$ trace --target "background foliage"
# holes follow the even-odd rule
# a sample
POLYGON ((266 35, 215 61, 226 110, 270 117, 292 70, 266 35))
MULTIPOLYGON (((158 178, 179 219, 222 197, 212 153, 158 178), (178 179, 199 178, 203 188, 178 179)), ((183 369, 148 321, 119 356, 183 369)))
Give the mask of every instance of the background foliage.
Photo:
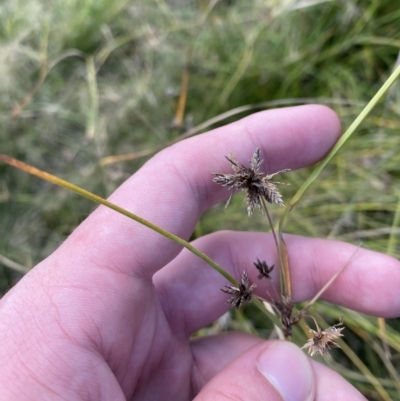
MULTIPOLYGON (((314 102, 327 104, 339 114, 344 129, 350 124, 399 62, 400 34, 400 7, 392 0, 196 0, 3 0, 0 9, 0 134, 1 151, 61 177, 105 197, 145 162, 155 150, 184 135, 222 125, 261 109, 314 102), (122 162, 114 157, 127 154, 130 160, 122 162)), ((399 85, 394 85, 386 98, 323 173, 292 213, 286 231, 305 235, 340 239, 358 244, 362 240, 365 247, 399 256, 400 250, 398 241, 400 210, 400 94, 399 85)), ((15 269, 29 269, 53 251, 94 207, 90 201, 0 164, 0 292, 4 293, 22 276, 15 269)), ((375 319, 320 302, 317 310, 331 323, 343 313, 347 329, 346 343, 351 347, 324 360, 354 383, 371 400, 400 399, 399 377, 400 325, 397 319, 387 322, 386 335, 375 319), (391 358, 381 338, 391 345, 391 358)), ((246 218, 241 194, 225 212, 221 204, 207 212, 196 228, 194 237, 220 229, 265 230, 265 220, 257 213, 250 219, 246 218)), ((237 328, 269 336, 268 326, 250 307, 243 315, 238 313, 227 320, 220 321, 204 332, 237 328)), ((310 174, 309 168, 286 175, 292 185, 280 188, 287 200, 310 174)), ((305 343, 305 334, 299 330, 294 340, 305 343)), ((272 218, 277 221, 281 210, 271 207, 272 218)))

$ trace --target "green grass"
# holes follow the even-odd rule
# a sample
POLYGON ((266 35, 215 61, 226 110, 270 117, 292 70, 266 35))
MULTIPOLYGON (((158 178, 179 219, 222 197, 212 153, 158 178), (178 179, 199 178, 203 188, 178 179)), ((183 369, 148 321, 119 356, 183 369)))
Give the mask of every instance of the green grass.
MULTIPOLYGON (((141 166, 150 155, 125 162, 102 165, 103 157, 139 152, 170 141, 207 120, 240 106, 279 101, 279 106, 311 102, 327 103, 339 114, 344 128, 348 127, 394 69, 400 48, 400 11, 393 0, 327 1, 310 6, 301 1, 222 0, 218 1, 108 0, 56 0, 46 7, 41 0, 5 0, 0 8, 0 133, 1 151, 105 197, 141 166), (182 123, 174 125, 182 77, 186 70, 189 78, 186 107, 182 123)), ((345 240, 399 257, 400 163, 400 91, 398 83, 327 166, 293 211, 285 227, 286 232, 345 240)), ((0 254, 28 269, 51 253, 95 206, 90 201, 0 164, 0 254)), ((320 302, 317 309, 330 323, 344 314, 347 328, 345 341, 393 399, 399 399, 393 367, 399 369, 400 322, 396 319, 388 322, 387 332, 394 357, 391 362, 383 355, 377 320, 320 302)), ((207 211, 196 228, 195 237, 221 229, 265 230, 265 221, 256 214, 248 220, 242 202, 243 194, 238 194, 226 211, 221 204, 207 211)), ((340 362, 342 373, 372 400, 385 399, 379 387, 349 354, 334 352, 333 368, 340 362)), ((244 312, 254 323, 237 316, 228 325, 268 335, 269 326, 253 307, 244 312)), ((293 172, 284 177, 293 185, 281 188, 285 199, 290 199, 311 173, 311 168, 293 172)), ((3 294, 22 276, 0 260, 0 290, 3 294)), ((208 128, 224 124, 268 106, 253 106, 211 124, 208 128)), ((271 207, 272 220, 279 221, 281 209, 271 207)), ((300 330, 295 333, 295 342, 304 342, 306 336, 300 330)))

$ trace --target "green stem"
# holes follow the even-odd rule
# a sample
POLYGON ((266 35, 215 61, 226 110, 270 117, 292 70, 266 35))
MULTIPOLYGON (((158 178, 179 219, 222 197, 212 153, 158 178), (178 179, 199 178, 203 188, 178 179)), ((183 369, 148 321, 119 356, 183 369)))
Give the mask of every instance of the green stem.
POLYGON ((12 166, 59 186, 72 191, 97 203, 101 204, 121 214, 126 216, 135 221, 147 227, 169 239, 181 245, 197 256, 208 264, 234 285, 238 286, 238 282, 231 275, 204 253, 199 250, 183 239, 142 218, 110 202, 103 198, 58 177, 36 168, 6 155, 0 154, 0 160, 12 166))
POLYGON ((356 130, 374 108, 388 90, 400 76, 400 66, 398 66, 370 101, 361 112, 324 159, 320 162, 308 178, 301 186, 291 200, 288 207, 281 217, 279 224, 279 233, 281 234, 288 214, 304 194, 309 187, 318 177, 321 172, 356 130))
POLYGON ((264 198, 260 197, 263 208, 267 216, 269 224, 271 228, 271 229, 278 253, 279 253, 279 246, 276 233, 270 215, 265 201, 264 198))
POLYGON ((282 254, 282 250, 280 244, 282 244, 282 241, 278 241, 278 239, 268 210, 267 205, 264 198, 261 198, 261 202, 264 210, 267 216, 271 229, 275 243, 278 254, 280 264, 279 268, 280 276, 280 282, 281 294, 288 294, 289 289, 291 288, 290 281, 290 272, 288 268, 286 268, 286 264, 283 259, 282 254))

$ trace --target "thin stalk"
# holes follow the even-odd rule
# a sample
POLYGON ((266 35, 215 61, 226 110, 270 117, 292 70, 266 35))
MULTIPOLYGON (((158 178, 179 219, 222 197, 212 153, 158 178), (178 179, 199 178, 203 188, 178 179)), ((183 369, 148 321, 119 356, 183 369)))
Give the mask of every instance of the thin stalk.
POLYGON ((291 287, 290 270, 287 263, 283 260, 282 246, 279 245, 278 237, 277 237, 268 209, 265 199, 261 197, 261 201, 264 212, 265 211, 273 236, 278 254, 280 263, 280 269, 279 267, 280 276, 280 280, 281 294, 283 294, 291 296, 291 287))
POLYGON ((273 225, 272 220, 269 213, 266 203, 263 197, 260 197, 261 199, 263 209, 266 214, 273 236, 278 253, 279 253, 279 245, 276 233, 273 225))
POLYGON ((322 295, 332 284, 343 270, 348 266, 361 246, 363 244, 361 243, 360 243, 356 250, 353 253, 350 257, 343 265, 319 291, 302 311, 302 312, 306 312, 322 295))
POLYGON ((7 267, 16 271, 19 273, 25 274, 29 272, 30 269, 11 260, 4 256, 0 254, 0 263, 7 267))
POLYGON ((388 90, 400 76, 400 66, 398 66, 385 82, 382 86, 349 127, 328 154, 317 166, 307 179, 301 186, 291 200, 288 207, 282 215, 279 224, 280 237, 288 214, 302 197, 306 191, 317 178, 325 167, 342 147, 356 130, 358 129, 361 124, 382 98, 388 90))
POLYGON ((287 298, 292 299, 292 289, 291 285, 290 272, 288 256, 287 247, 282 235, 280 233, 279 242, 280 247, 279 250, 279 255, 281 266, 280 272, 283 276, 281 283, 281 292, 282 296, 287 298))
POLYGON ((103 198, 58 177, 36 168, 4 154, 0 154, 0 160, 9 165, 57 185, 74 192, 95 202, 103 205, 119 213, 124 215, 137 222, 147 227, 169 239, 181 245, 203 260, 224 277, 234 285, 238 286, 238 281, 235 279, 212 259, 183 239, 142 218, 110 202, 103 198))
POLYGON ((314 322, 316 329, 319 333, 320 329, 320 328, 315 318, 311 315, 305 315, 305 317, 311 318, 314 322))
POLYGON ((398 198, 398 200, 394 218, 392 224, 390 235, 389 239, 386 253, 392 256, 396 257, 395 251, 396 239, 396 228, 399 226, 400 222, 400 198, 399 194, 397 194, 398 198))
POLYGON ((93 55, 86 58, 86 72, 88 89, 89 99, 89 104, 87 113, 86 130, 86 139, 92 140, 95 136, 97 130, 99 111, 99 96, 97 80, 95 63, 93 55))

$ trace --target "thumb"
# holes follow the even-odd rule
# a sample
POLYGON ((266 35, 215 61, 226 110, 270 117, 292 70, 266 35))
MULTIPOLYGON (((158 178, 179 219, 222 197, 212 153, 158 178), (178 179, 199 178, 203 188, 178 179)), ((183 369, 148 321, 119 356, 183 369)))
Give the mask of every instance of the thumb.
POLYGON ((233 361, 209 381, 196 397, 195 401, 207 401, 211 400, 220 401, 236 400, 247 401, 310 401, 314 400, 315 392, 314 372, 310 362, 306 355, 294 344, 284 341, 271 341, 254 346, 233 361))

